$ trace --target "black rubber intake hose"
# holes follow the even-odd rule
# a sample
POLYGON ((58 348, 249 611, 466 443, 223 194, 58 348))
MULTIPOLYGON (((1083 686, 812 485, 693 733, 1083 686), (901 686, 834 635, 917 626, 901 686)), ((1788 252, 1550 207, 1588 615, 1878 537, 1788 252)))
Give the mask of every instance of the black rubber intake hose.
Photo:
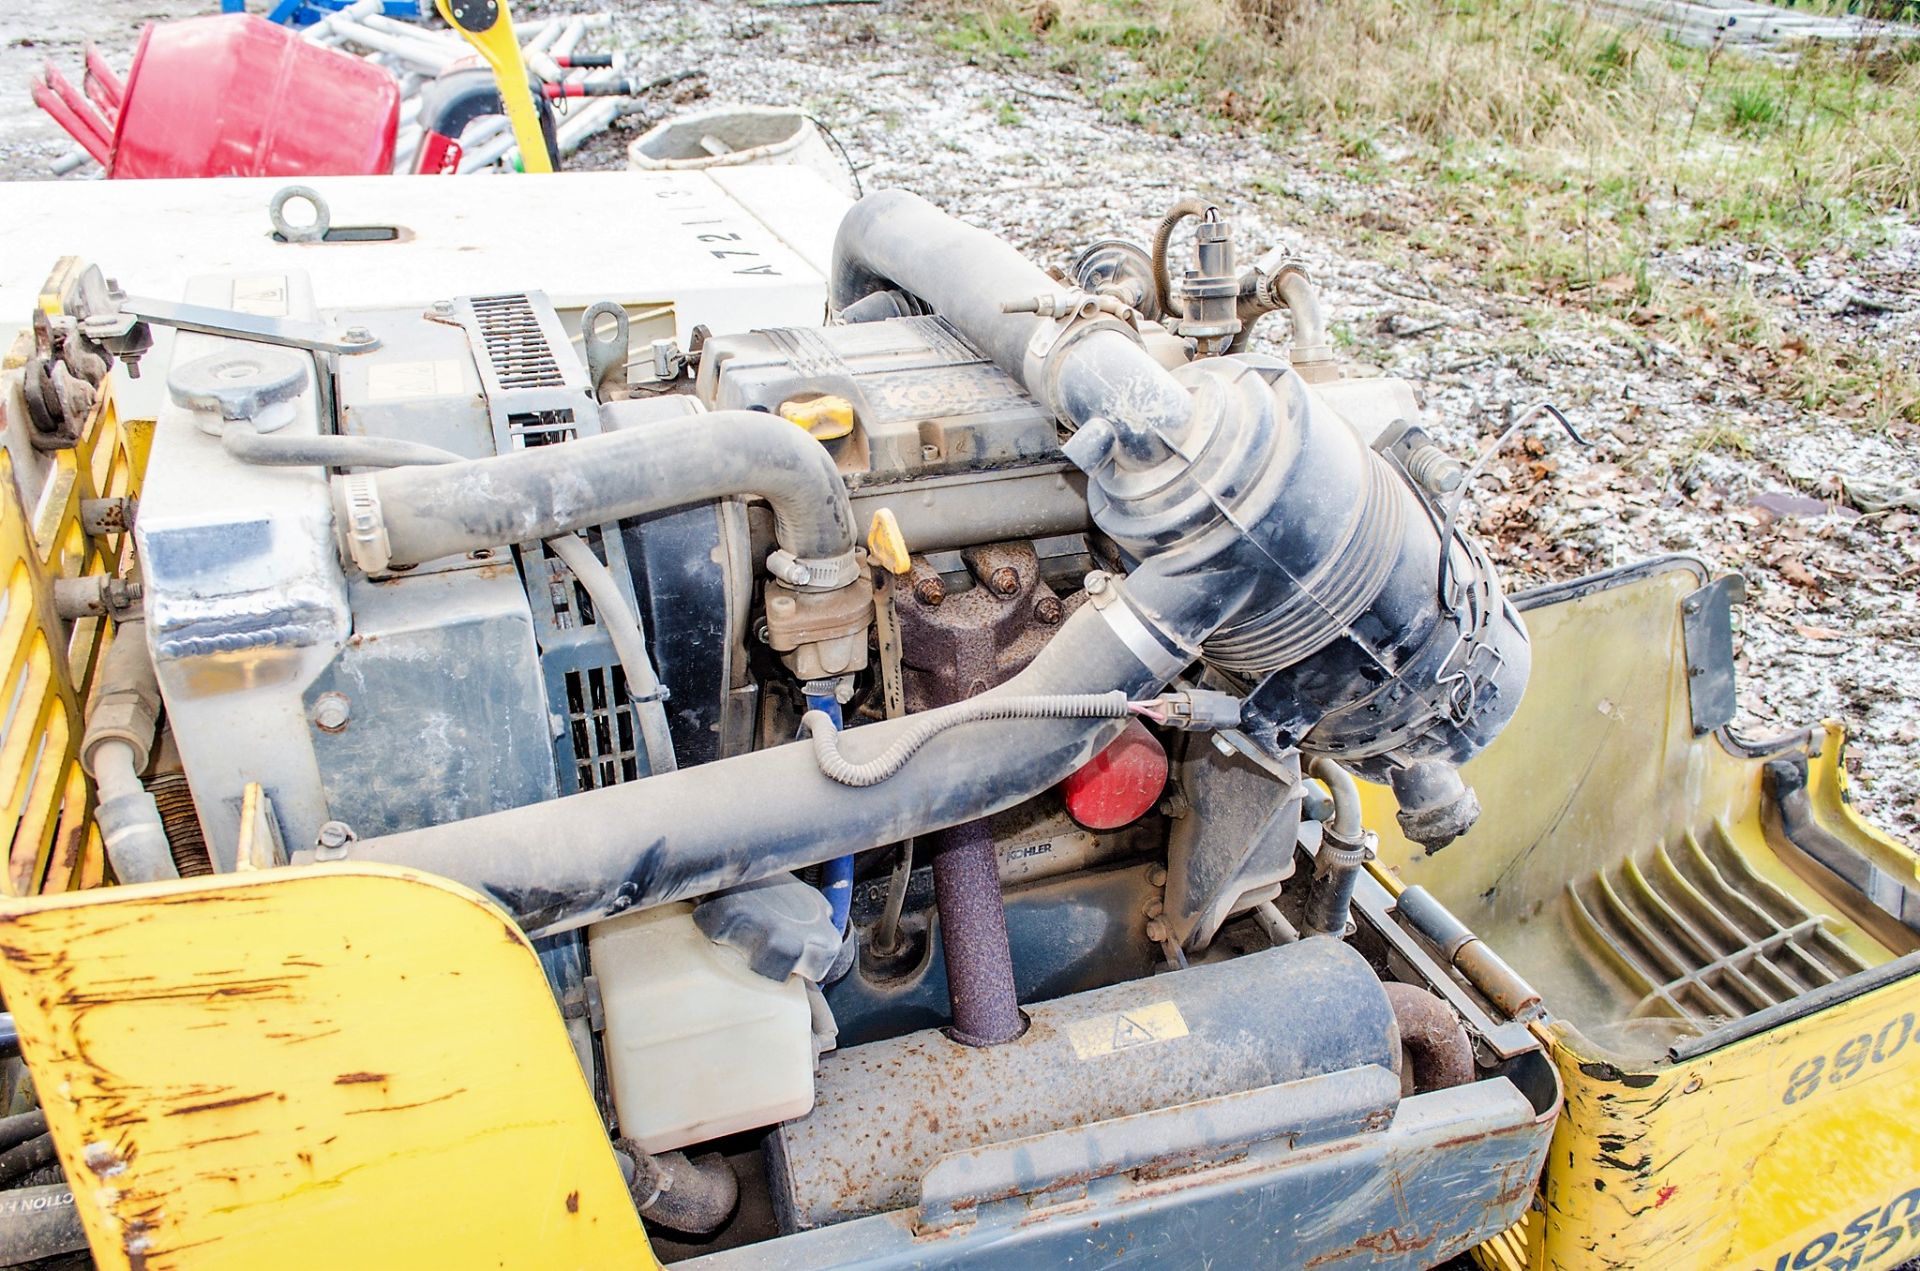
POLYGON ((1125 332, 1108 329, 1060 340, 1055 350, 1037 359, 1032 354, 1034 339, 1057 320, 1032 313, 1004 313, 1005 304, 1067 294, 1060 284, 994 234, 954 219, 916 195, 890 189, 866 196, 844 217, 834 245, 830 302, 839 312, 875 293, 898 289, 922 301, 1057 414, 1077 428, 1095 417, 1108 419, 1128 439, 1158 435, 1167 441, 1185 433, 1192 411, 1192 396, 1125 332))
POLYGON ((65 1182, 51 1185, 0 1191, 0 1267, 16 1266, 83 1249, 87 1243, 71 1186, 65 1182))
POLYGON ((692 416, 485 459, 403 468, 334 481, 336 512, 343 527, 353 524, 353 482, 368 483, 377 499, 390 564, 403 566, 495 546, 528 542, 656 511, 729 497, 759 496, 773 506, 778 544, 802 560, 843 556, 855 545, 854 523, 846 489, 830 455, 809 433, 788 421, 764 412, 726 411, 692 416))
MULTIPOLYGON (((935 734, 889 778, 867 788, 844 786, 825 776, 808 740, 547 802, 353 843, 347 859, 416 867, 460 882, 495 899, 532 935, 563 931, 630 909, 651 907, 926 834, 1005 809, 1050 787, 1086 763, 1118 735, 1124 719, 1050 719, 965 722, 935 734)), ((1145 630, 1087 605, 1074 614, 1027 669, 981 698, 1120 692, 1131 700, 1156 693, 1183 664, 1181 655, 1163 649, 1136 653, 1145 630)), ((1111 607, 1132 605, 1195 646, 1218 621, 1219 598, 1191 580, 1160 575, 1150 563, 1133 574, 1111 607)), ((880 756, 919 724, 912 716, 851 729, 840 740, 849 760, 858 763, 880 756)))

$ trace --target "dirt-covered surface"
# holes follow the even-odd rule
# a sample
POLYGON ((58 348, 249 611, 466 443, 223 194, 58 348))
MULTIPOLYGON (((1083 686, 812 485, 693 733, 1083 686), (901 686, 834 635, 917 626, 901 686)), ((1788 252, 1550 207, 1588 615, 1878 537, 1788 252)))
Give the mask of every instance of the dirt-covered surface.
MULTIPOLYGON (((1313 270, 1346 354, 1408 377, 1423 396, 1431 427, 1464 455, 1487 443, 1519 409, 1542 399, 1559 404, 1593 444, 1585 450, 1544 431, 1499 456, 1473 512, 1516 586, 1561 578, 1666 552, 1691 552, 1747 578, 1750 599, 1739 621, 1744 726, 1762 734, 1837 714, 1855 730, 1849 761, 1858 805, 1911 840, 1920 836, 1920 430, 1908 422, 1866 425, 1844 401, 1835 413, 1802 411, 1777 390, 1796 340, 1775 355, 1699 354, 1569 305, 1490 291, 1467 266, 1394 246, 1432 207, 1418 185, 1363 184, 1313 148, 1278 149, 1268 139, 1159 117, 1147 128, 1089 105, 1086 86, 1039 66, 975 65, 931 39, 927 17, 902 2, 766 8, 734 0, 620 4, 604 46, 628 50, 642 74, 699 67, 708 100, 803 105, 847 148, 866 187, 906 186, 1053 264, 1100 236, 1143 237, 1174 198, 1198 192, 1225 208, 1244 251, 1281 242, 1313 270)), ((1654 261, 1654 269, 1710 289, 1752 289, 1784 332, 1812 346, 1859 343, 1910 364, 1920 355, 1920 230, 1894 224, 1887 245, 1862 263, 1832 255, 1792 260, 1759 247, 1685 251, 1654 261)), ((47 53, 77 74, 79 35, 90 34, 123 66, 139 22, 163 5, 115 0, 82 9, 26 0, 0 13, 0 90, 13 105, 0 114, 0 170, 20 179, 45 175, 60 138, 25 100, 25 81, 47 53)), ((622 166, 626 142, 677 103, 651 101, 576 159, 576 166, 622 166)), ((1261 343, 1279 339, 1284 324, 1270 318, 1261 343)))

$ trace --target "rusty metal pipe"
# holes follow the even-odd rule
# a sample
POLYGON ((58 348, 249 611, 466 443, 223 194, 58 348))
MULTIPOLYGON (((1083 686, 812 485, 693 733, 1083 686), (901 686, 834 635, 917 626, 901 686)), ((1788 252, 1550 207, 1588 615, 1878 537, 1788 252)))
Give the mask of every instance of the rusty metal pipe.
POLYGON ((1476 1070, 1472 1045, 1460 1020, 1440 998, 1415 986, 1397 982, 1382 983, 1397 1022, 1401 1050, 1406 1069, 1402 1082, 1411 1081, 1411 1092, 1426 1092, 1460 1086, 1474 1079, 1476 1070))
POLYGON ((938 834, 933 866, 936 904, 940 918, 940 936, 947 974, 952 1023, 948 1036, 969 1046, 993 1046, 1016 1040, 1026 1029, 1026 1020, 1019 1009, 994 843, 985 818, 965 823, 938 834))

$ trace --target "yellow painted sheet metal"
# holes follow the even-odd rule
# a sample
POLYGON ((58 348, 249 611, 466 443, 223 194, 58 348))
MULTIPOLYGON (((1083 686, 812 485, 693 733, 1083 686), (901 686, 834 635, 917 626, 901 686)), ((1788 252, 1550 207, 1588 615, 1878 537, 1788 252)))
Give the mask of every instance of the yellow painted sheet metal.
POLYGON ((315 866, 0 902, 0 980, 100 1267, 147 1271, 325 1267, 651 1267, 655 1264, 535 954, 513 922, 484 900, 442 879, 392 868, 315 866))
MULTIPOLYGON (((136 495, 151 440, 151 421, 120 421, 111 392, 103 390, 75 448, 51 455, 49 479, 31 507, 23 505, 10 457, 0 452, 0 675, 0 702, 6 703, 0 726, 0 814, 7 844, 6 868, 0 871, 0 894, 17 895, 98 885, 105 872, 104 854, 90 821, 88 787, 76 761, 82 713, 107 636, 104 623, 93 618, 67 623, 55 615, 51 589, 56 578, 125 571, 132 548, 125 531, 88 539, 80 525, 80 501, 136 495)), ((42 306, 55 314, 82 272, 79 261, 63 259, 43 289, 42 306)))
MULTIPOLYGON (((1761 770, 1768 754, 1806 757, 1814 811, 1826 829, 1898 879, 1915 878, 1915 854, 1856 818, 1845 798, 1841 730, 1833 723, 1749 754, 1691 728, 1682 608, 1705 572, 1678 561, 1527 613, 1535 650, 1534 673, 1514 724, 1465 772, 1485 806, 1479 827, 1431 858, 1395 833, 1390 792, 1368 788, 1368 820, 1397 884, 1423 884, 1539 989, 1555 1021, 1539 1029, 1567 1089, 1536 1206, 1523 1223, 1474 1254, 1481 1265, 1506 1271, 1848 1271, 1893 1267, 1920 1249, 1920 968, 1893 962, 1920 943, 1800 860, 1768 811, 1761 770), (1699 974, 1728 996, 1741 973, 1785 1000, 1753 1035, 1674 1061, 1669 1050, 1725 1023, 1708 1012, 1687 1018, 1648 981, 1649 946, 1680 954, 1695 946, 1728 956, 1699 974), (1819 948, 1837 982, 1863 972, 1885 981, 1870 991, 1794 995, 1759 970, 1715 912, 1740 910, 1739 892, 1754 902, 1738 916, 1751 927, 1763 911, 1804 948, 1819 948), (1611 906, 1613 929, 1637 931, 1642 946, 1610 947, 1591 919, 1611 906)), ((1767 956, 1785 957, 1784 934, 1767 956)))

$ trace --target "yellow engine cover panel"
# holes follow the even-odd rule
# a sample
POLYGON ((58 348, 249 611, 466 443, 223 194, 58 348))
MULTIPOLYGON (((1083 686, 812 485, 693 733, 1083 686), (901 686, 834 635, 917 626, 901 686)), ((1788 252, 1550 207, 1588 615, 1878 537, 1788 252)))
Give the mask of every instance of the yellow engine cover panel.
POLYGON ((11 1008, 98 1265, 142 1271, 324 1267, 654 1267, 655 1263, 537 958, 515 924, 484 900, 442 879, 399 869, 315 866, 0 902, 0 985, 11 1008))

